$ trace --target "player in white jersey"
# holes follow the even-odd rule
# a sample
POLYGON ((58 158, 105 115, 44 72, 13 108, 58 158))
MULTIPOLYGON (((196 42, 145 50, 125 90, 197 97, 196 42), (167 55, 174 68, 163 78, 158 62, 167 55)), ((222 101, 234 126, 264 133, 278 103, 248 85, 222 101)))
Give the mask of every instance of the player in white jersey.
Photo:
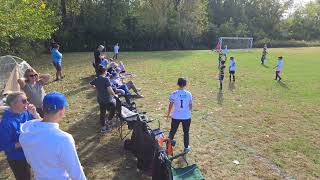
POLYGON ((229 79, 231 82, 231 76, 233 76, 233 81, 235 81, 235 75, 236 67, 236 63, 234 59, 234 57, 230 57, 229 73, 229 79))
POLYGON ((172 118, 171 125, 171 129, 169 135, 169 137, 172 141, 174 138, 174 136, 178 128, 180 123, 182 123, 184 135, 184 151, 189 151, 189 130, 191 121, 192 99, 192 95, 189 91, 185 90, 185 88, 187 84, 187 82, 185 78, 179 78, 178 81, 177 85, 179 86, 178 90, 174 91, 169 97, 170 104, 169 105, 167 116, 172 118))
POLYGON ((279 58, 278 56, 278 61, 276 67, 275 65, 276 71, 275 81, 276 80, 282 81, 280 80, 283 78, 281 78, 279 74, 280 74, 283 66, 283 58, 281 55, 279 58))

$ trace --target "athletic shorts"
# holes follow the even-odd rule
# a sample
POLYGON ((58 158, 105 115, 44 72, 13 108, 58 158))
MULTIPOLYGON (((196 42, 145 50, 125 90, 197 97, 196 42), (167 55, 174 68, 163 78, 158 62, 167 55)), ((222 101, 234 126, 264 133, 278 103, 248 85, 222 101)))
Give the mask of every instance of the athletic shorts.
POLYGON ((61 63, 59 63, 53 62, 54 68, 55 66, 56 71, 61 71, 62 70, 61 63))
POLYGON ((229 71, 229 74, 235 74, 235 71, 229 71))
POLYGON ((224 80, 224 75, 220 75, 219 80, 224 80))

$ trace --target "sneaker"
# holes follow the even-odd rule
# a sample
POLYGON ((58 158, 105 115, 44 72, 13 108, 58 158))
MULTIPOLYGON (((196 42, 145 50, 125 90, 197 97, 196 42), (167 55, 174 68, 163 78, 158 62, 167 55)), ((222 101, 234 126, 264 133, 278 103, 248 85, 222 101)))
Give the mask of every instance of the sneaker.
POLYGON ((102 127, 100 131, 102 133, 106 133, 110 131, 109 127, 106 125, 102 127))
POLYGON ((190 146, 186 147, 188 148, 184 148, 184 152, 189 152, 190 150, 190 146))

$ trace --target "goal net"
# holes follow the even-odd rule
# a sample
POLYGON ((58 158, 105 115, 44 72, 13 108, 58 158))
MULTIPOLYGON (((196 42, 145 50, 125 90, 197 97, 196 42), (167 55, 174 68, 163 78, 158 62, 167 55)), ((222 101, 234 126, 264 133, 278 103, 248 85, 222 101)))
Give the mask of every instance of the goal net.
POLYGON ((221 49, 224 49, 226 45, 228 49, 245 50, 253 49, 252 48, 253 42, 253 38, 249 37, 221 37, 219 38, 219 42, 221 45, 221 49))

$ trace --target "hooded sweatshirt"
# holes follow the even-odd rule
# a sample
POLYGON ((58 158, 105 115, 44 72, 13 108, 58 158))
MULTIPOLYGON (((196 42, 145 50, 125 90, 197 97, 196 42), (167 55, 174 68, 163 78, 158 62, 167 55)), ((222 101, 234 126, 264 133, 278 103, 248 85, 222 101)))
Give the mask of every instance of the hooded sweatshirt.
POLYGON ((7 157, 7 160, 21 160, 25 159, 24 153, 21 147, 17 149, 15 148, 15 144, 19 142, 19 138, 21 131, 21 124, 25 123, 27 121, 34 119, 30 112, 26 111, 23 112, 19 114, 20 113, 15 113, 13 112, 9 109, 8 109, 4 111, 2 120, 0 122, 0 149, 4 151, 7 157))
POLYGON ((73 137, 69 134, 59 129, 59 123, 42 122, 39 120, 33 120, 24 124, 22 128, 22 132, 19 139, 25 154, 27 160, 30 165, 35 173, 35 179, 38 180, 70 180, 68 179, 77 180, 84 180, 86 179, 77 154, 73 137))

